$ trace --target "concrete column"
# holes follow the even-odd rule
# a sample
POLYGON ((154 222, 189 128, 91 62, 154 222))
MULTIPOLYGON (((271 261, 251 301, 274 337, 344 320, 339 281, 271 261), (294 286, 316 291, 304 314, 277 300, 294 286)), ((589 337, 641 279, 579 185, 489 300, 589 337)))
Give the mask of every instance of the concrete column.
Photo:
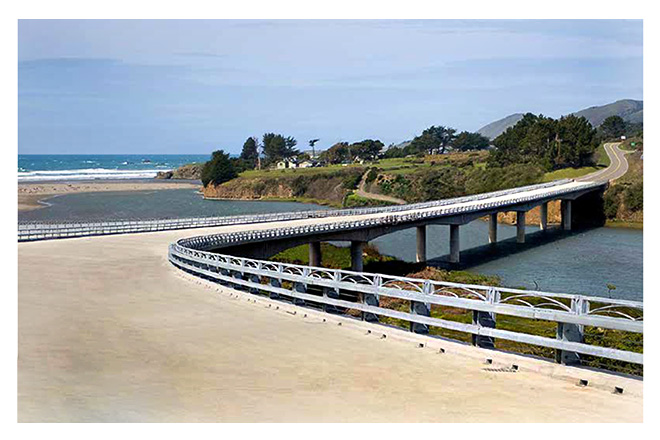
POLYGON ((525 241, 525 212, 523 211, 518 211, 517 214, 517 219, 516 223, 517 229, 517 243, 524 243, 525 241))
POLYGON ((539 226, 541 231, 546 231, 547 229, 547 221, 548 205, 547 201, 540 206, 540 217, 539 226))
POLYGON ((321 242, 311 242, 309 245, 309 266, 320 267, 321 265, 321 242))
POLYGON ((493 213, 495 214, 490 214, 489 219, 489 243, 494 245, 497 241, 497 213, 493 213))
POLYGON ((460 263, 460 242, 459 229, 459 225, 450 225, 450 263, 460 263))
POLYGON ((351 270, 358 272, 363 271, 363 250, 364 242, 358 241, 351 241, 350 249, 351 259, 351 270))
POLYGON ((419 262, 426 262, 427 257, 426 256, 426 226, 418 226, 416 229, 417 232, 416 235, 417 240, 416 241, 417 246, 416 249, 416 260, 419 264, 419 262))
POLYGON ((572 200, 562 200, 561 203, 562 223, 563 229, 567 231, 571 231, 572 221, 572 200))

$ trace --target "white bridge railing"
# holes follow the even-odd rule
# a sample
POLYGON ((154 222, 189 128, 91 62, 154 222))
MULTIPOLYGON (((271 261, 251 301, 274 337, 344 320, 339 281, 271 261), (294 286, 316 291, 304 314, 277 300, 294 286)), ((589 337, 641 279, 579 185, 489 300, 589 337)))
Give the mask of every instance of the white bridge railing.
POLYGON ((299 303, 304 302, 323 305, 326 311, 342 308, 358 310, 366 317, 386 317, 404 320, 419 328, 437 327, 473 335, 476 345, 489 346, 496 338, 555 349, 559 353, 570 354, 575 356, 588 355, 643 365, 643 354, 604 346, 592 345, 582 342, 585 325, 643 334, 643 306, 641 302, 475 285, 460 284, 419 279, 280 263, 222 255, 194 249, 175 243, 169 247, 169 260, 176 266, 194 275, 254 293, 265 293, 274 298, 285 297, 299 303), (558 326, 557 338, 552 338, 496 328, 496 315, 504 315, 555 322, 558 326), (432 317, 430 313, 432 305, 463 309, 473 311, 473 323, 465 323, 432 317), (379 306, 381 297, 386 297, 410 301, 410 313, 379 306), (358 302, 341 299, 348 293, 359 299, 358 302), (287 282, 293 287, 285 288, 287 282))

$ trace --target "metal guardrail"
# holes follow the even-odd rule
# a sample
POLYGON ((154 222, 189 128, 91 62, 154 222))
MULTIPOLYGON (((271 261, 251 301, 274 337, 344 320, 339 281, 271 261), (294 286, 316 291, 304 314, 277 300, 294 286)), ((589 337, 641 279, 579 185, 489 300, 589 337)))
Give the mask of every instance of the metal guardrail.
MULTIPOLYGON (((570 178, 541 184, 531 185, 488 193, 414 204, 384 207, 306 211, 249 215, 190 218, 138 220, 129 220, 98 222, 49 222, 21 222, 18 226, 18 241, 28 241, 101 235, 148 232, 182 229, 213 227, 230 225, 297 220, 305 219, 365 215, 385 213, 398 213, 408 211, 425 209, 475 201, 533 190, 548 188, 569 183, 570 178)), ((603 184, 593 183, 592 186, 598 186, 603 184)))
POLYGON ((594 356, 639 364, 643 364, 643 354, 567 340, 560 330, 556 339, 496 328, 495 314, 556 322, 559 328, 571 327, 580 332, 584 325, 637 333, 643 333, 643 306, 641 302, 476 285, 461 284, 394 276, 305 266, 242 258, 196 250, 174 243, 169 246, 168 259, 176 266, 194 275, 255 293, 264 291, 274 297, 283 296, 300 301, 357 310, 365 314, 401 319, 424 326, 433 326, 483 337, 507 340, 551 348, 557 350, 594 356), (478 317, 471 324, 430 317, 430 305, 444 306, 469 310, 476 314, 489 314, 493 319, 485 320, 478 317), (412 310, 408 313, 379 306, 380 296, 410 301, 412 310), (362 301, 354 302, 339 298, 339 292, 351 292, 362 301), (314 287, 323 291, 322 295, 308 293, 314 287), (282 282, 290 282, 294 287, 289 289, 282 287, 282 282))

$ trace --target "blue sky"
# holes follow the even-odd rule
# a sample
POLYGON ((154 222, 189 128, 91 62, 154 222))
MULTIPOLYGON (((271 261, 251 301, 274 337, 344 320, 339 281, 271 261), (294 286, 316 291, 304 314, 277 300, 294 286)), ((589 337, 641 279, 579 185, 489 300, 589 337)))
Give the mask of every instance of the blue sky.
POLYGON ((285 21, 195 20, 20 20, 18 33, 19 153, 115 154, 119 153, 207 153, 219 148, 236 154, 247 137, 271 131, 296 137, 303 148, 309 138, 320 138, 321 149, 337 142, 376 138, 388 144, 410 139, 430 125, 447 125, 471 131, 511 113, 531 111, 557 117, 593 105, 599 105, 626 98, 642 99, 642 21, 593 20, 513 21, 442 20, 418 21, 334 21, 300 20, 285 21))

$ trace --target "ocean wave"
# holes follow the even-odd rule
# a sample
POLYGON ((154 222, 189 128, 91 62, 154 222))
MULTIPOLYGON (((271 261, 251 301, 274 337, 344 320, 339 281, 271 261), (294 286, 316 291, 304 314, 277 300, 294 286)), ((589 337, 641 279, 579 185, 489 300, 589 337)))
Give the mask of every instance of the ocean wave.
POLYGON ((92 169, 60 170, 39 170, 27 172, 18 172, 18 181, 37 181, 60 180, 85 180, 108 179, 133 179, 152 178, 156 176, 159 170, 121 170, 113 169, 96 168, 92 169))

